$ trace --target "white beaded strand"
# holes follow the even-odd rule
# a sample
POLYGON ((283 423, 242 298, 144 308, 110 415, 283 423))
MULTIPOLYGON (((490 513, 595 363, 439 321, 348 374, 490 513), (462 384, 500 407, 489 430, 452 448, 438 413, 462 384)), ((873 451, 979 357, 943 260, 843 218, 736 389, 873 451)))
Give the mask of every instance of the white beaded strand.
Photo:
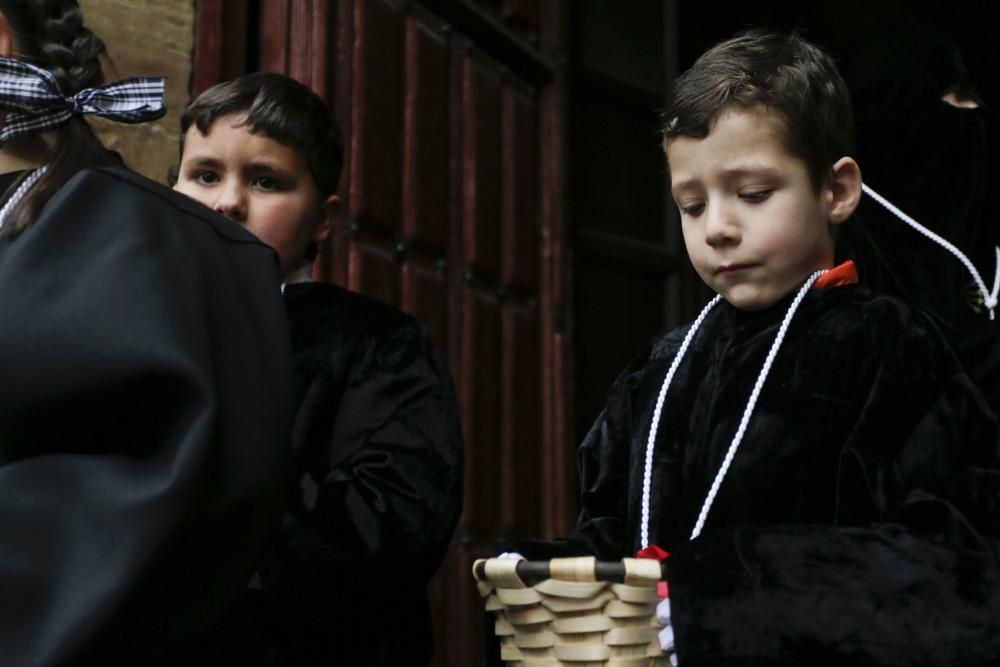
POLYGON ((708 314, 721 299, 721 295, 716 295, 702 310, 698 316, 690 326, 670 366, 660 390, 654 410, 646 448, 641 513, 641 543, 643 548, 649 547, 648 530, 650 508, 651 476, 653 453, 662 409, 666 394, 675 373, 691 341, 708 314))
POLYGON ((0 229, 2 229, 9 213, 23 198, 29 189, 46 173, 48 166, 42 165, 26 177, 7 201, 0 210, 0 229))
POLYGON ((984 281, 977 269, 964 253, 947 240, 919 223, 862 182, 863 191, 905 223, 909 225, 927 238, 943 247, 961 261, 972 276, 982 296, 985 305, 988 310, 990 320, 994 320, 994 310, 998 303, 998 292, 1000 292, 1000 247, 996 247, 996 266, 992 291, 988 292, 984 281))
POLYGON ((744 435, 762 388, 794 315, 809 289, 826 270, 821 270, 812 274, 803 285, 788 309, 755 383, 737 431, 703 504, 696 524, 689 539, 694 540, 700 535, 711 507, 744 435))
MULTIPOLYGON (((827 270, 821 270, 812 274, 802 286, 787 311, 765 360, 749 399, 740 424, 712 485, 706 497, 690 539, 694 539, 700 534, 717 493, 741 442, 763 385, 793 317, 805 295, 815 282, 827 270)), ((640 538, 643 549, 649 546, 651 479, 654 446, 665 398, 675 373, 695 334, 712 308, 722 299, 718 294, 704 308, 690 327, 669 368, 660 390, 652 417, 645 455, 641 510, 640 538)))

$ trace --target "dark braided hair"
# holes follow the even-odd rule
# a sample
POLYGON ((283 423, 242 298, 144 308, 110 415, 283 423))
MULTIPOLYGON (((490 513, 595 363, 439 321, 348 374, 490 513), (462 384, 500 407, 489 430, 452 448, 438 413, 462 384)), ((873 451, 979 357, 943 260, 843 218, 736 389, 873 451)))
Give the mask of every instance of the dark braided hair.
MULTIPOLYGON (((15 56, 50 71, 57 81, 63 94, 68 96, 104 82, 100 58, 107 52, 104 42, 83 25, 83 16, 76 0, 0 0, 0 8, 13 32, 15 56)), ((3 235, 14 236, 30 225, 49 198, 78 171, 90 167, 122 165, 122 159, 118 153, 105 147, 82 117, 74 116, 57 130, 54 144, 44 157, 49 169, 12 211, 2 230, 3 235)))

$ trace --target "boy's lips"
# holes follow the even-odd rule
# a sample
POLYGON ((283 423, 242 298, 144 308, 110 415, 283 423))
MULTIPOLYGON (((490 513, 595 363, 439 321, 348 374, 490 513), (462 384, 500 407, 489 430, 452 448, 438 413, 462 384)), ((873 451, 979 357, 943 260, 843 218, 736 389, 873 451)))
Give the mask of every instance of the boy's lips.
POLYGON ((716 275, 730 274, 735 273, 755 267, 757 265, 753 263, 731 263, 729 264, 720 265, 715 271, 716 275))

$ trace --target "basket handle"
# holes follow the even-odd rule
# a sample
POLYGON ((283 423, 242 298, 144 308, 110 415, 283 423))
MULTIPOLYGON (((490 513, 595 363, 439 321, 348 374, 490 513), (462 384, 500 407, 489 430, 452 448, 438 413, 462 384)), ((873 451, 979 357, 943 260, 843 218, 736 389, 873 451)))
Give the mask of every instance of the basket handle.
POLYGON ((523 582, 554 579, 583 582, 604 582, 625 583, 631 585, 645 585, 665 578, 664 564, 652 559, 641 559, 627 558, 620 561, 599 561, 593 557, 579 557, 546 560, 480 559, 476 560, 473 566, 473 574, 477 581, 499 583, 496 576, 507 577, 506 570, 523 582), (497 562, 502 562, 504 566, 499 568, 497 562), (502 569, 505 573, 501 575, 498 569, 502 569))

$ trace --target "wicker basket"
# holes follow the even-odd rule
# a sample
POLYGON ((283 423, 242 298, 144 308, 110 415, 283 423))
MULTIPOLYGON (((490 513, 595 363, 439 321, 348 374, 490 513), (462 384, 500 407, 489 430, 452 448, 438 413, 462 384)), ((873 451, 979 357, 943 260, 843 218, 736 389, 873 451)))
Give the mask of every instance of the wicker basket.
POLYGON ((662 626, 656 621, 657 583, 662 577, 660 562, 646 559, 624 559, 619 562, 599 562, 591 557, 531 561, 508 559, 477 560, 473 568, 481 595, 486 599, 486 610, 496 612, 495 632, 501 643, 501 657, 507 664, 520 666, 625 667, 670 666, 669 660, 659 648, 657 633, 662 626))

